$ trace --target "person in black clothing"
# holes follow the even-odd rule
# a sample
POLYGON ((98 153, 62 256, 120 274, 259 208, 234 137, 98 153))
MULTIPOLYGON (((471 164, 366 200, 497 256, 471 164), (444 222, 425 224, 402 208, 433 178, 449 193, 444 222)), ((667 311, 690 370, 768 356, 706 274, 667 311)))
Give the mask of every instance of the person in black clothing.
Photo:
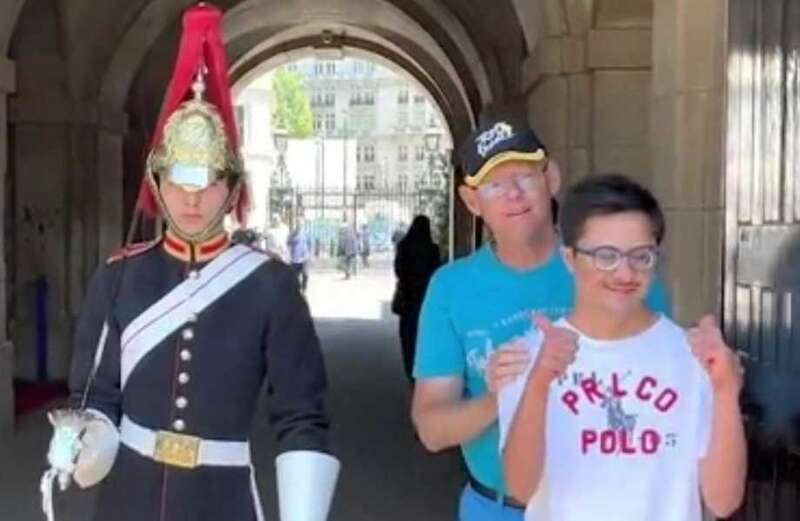
POLYGON ((430 278, 441 263, 439 248, 432 240, 429 217, 418 215, 414 219, 407 233, 398 243, 394 264, 394 269, 397 279, 397 283, 391 309, 399 316, 399 330, 404 368, 409 381, 413 382, 412 373, 414 362, 418 322, 421 307, 430 278))

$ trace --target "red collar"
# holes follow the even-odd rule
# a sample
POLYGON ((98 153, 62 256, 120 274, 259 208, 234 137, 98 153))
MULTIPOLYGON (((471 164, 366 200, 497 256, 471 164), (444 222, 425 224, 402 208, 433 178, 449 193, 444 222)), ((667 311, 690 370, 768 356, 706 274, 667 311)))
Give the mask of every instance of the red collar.
POLYGON ((165 234, 163 243, 165 251, 172 256, 185 262, 203 263, 214 258, 227 248, 230 243, 230 239, 225 231, 201 243, 195 243, 186 241, 176 236, 168 229, 165 234))

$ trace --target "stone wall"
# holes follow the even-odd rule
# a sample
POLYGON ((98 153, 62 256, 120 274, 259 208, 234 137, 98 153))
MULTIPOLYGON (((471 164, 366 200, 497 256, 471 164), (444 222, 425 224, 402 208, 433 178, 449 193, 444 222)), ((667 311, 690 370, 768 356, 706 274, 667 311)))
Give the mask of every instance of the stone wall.
POLYGON ((653 189, 667 213, 668 233, 664 266, 676 317, 683 322, 694 321, 701 312, 717 312, 721 301, 721 256, 723 225, 721 148, 723 127, 722 102, 725 3, 716 0, 541 0, 541 33, 530 55, 522 64, 522 88, 527 97, 529 120, 561 165, 568 184, 590 173, 617 171, 631 176, 653 189))
POLYGON ((568 183, 593 172, 612 171, 622 172, 649 184, 648 109, 652 70, 651 65, 651 2, 644 0, 542 0, 541 38, 532 53, 523 64, 523 89, 527 96, 530 121, 561 165, 568 183))
MULTIPOLYGON (((679 319, 689 321, 702 311, 717 309, 720 293, 721 208, 722 56, 724 1, 707 0, 514 0, 523 28, 528 55, 517 74, 506 74, 507 88, 493 103, 514 105, 516 112, 526 113, 554 156, 563 164, 567 183, 591 172, 616 170, 632 175, 654 189, 667 210, 669 223, 667 275, 679 319)), ((50 378, 66 377, 72 321, 79 308, 86 282, 96 265, 122 239, 123 191, 132 197, 139 180, 123 179, 123 171, 141 172, 129 163, 140 164, 145 139, 135 129, 151 128, 145 106, 153 113, 152 93, 164 90, 134 87, 125 108, 130 114, 135 132, 124 135, 128 116, 97 101, 95 81, 78 81, 75 65, 90 61, 79 47, 83 37, 74 17, 60 24, 57 10, 45 8, 22 12, 12 50, 17 68, 0 59, 0 144, 6 144, 6 97, 15 83, 19 92, 8 112, 15 158, 11 180, 15 190, 11 238, 0 237, 10 255, 15 287, 5 290, 14 304, 12 329, 19 376, 32 377, 35 372, 35 280, 46 277, 50 290, 48 337, 51 343, 50 378), (62 25, 72 28, 60 38, 62 25)), ((472 248, 472 219, 458 207, 456 249, 460 254, 472 248)), ((139 87, 166 82, 156 72, 137 70, 139 87)), ((163 40, 158 41, 146 63, 171 62, 168 51, 157 51, 163 40)), ((0 173, 5 175, 7 150, 0 146, 0 173)), ((5 289, 6 267, 0 259, 0 282, 5 289)), ((0 309, 0 331, 5 331, 5 310, 0 309)), ((506 66, 507 57, 494 65, 501 69, 506 66)), ((502 46, 486 52, 504 54, 502 46)), ((93 67, 86 74, 100 77, 93 67)))
POLYGON ((653 46, 654 62, 650 134, 653 171, 653 186, 667 213, 668 231, 666 245, 668 253, 668 279, 678 319, 684 322, 695 321, 701 314, 720 311, 722 295, 722 253, 724 228, 723 161, 726 7, 720 0, 659 0, 655 3, 653 46))
MULTIPOLYGON (((4 435, 10 432, 13 426, 13 391, 12 386, 14 361, 12 344, 6 340, 6 299, 7 279, 5 257, 5 252, 0 257, 0 441, 4 435)), ((7 59, 0 57, 0 179, 5 179, 8 165, 7 154, 7 95, 14 91, 15 83, 15 72, 14 63, 7 59)), ((0 216, 5 215, 5 182, 0 187, 0 216)), ((0 225, 0 244, 5 244, 4 227, 0 225)))
POLYGON ((102 258, 120 243, 122 222, 121 165, 122 138, 127 123, 125 115, 116 113, 85 92, 97 73, 86 64, 85 48, 76 20, 65 18, 52 2, 25 5, 18 21, 10 53, 16 63, 16 94, 9 101, 8 122, 14 160, 7 176, 7 185, 13 187, 6 225, 14 233, 4 241, 13 281, 6 293, 10 296, 9 334, 15 345, 15 376, 27 380, 41 378, 58 381, 66 379, 71 358, 74 321, 79 312, 88 280, 102 258), (46 342, 47 357, 42 361, 38 348, 46 342))

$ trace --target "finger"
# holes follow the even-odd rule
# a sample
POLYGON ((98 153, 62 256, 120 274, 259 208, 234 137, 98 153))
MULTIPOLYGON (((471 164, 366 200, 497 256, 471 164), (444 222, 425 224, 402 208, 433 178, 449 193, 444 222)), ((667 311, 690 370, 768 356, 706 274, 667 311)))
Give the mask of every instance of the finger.
POLYGON ((715 365, 717 358, 716 354, 712 351, 707 349, 700 349, 693 352, 700 365, 706 369, 709 369, 715 365))
POLYGON ((563 352, 567 352, 574 353, 578 351, 578 345, 577 338, 565 337, 554 339, 548 344, 548 351, 563 352))
POLYGON ((561 352, 555 352, 548 356, 546 360, 547 365, 551 367, 556 367, 563 368, 570 365, 574 362, 575 358, 575 354, 567 351, 563 351, 561 352))
POLYGON ((506 377, 504 378, 500 378, 496 380, 495 385, 495 389, 498 390, 502 389, 504 387, 513 382, 514 378, 515 377, 506 377))
POLYGON ((500 350, 492 352, 489 357, 488 363, 488 367, 491 368, 502 364, 511 357, 514 357, 513 353, 521 352, 522 351, 512 347, 506 348, 501 346, 500 350))
POLYGON ((512 361, 530 357, 532 353, 527 349, 510 348, 498 351, 491 356, 490 361, 502 364, 508 361, 512 361))
POLYGON ((698 323, 698 328, 703 329, 710 329, 708 328, 716 329, 717 325, 716 320, 713 315, 707 314, 700 319, 698 323))
POLYGON ((549 318, 542 314, 537 313, 533 317, 533 321, 537 328, 541 330, 545 336, 549 335, 554 328, 552 323, 549 318))
POLYGON ((689 341, 690 348, 692 352, 697 356, 706 356, 713 351, 712 344, 705 341, 700 337, 695 337, 694 341, 689 341))
POLYGON ((530 350, 526 347, 509 346, 502 348, 498 351, 494 352, 492 356, 493 358, 502 359, 512 356, 518 356, 521 354, 529 354, 530 350))
POLYGON ((549 339, 545 345, 541 352, 562 352, 560 351, 575 352, 578 350, 578 344, 575 339, 567 338, 557 338, 555 339, 549 339))
POLYGON ((566 351, 563 351, 553 354, 553 360, 558 364, 563 366, 567 366, 572 364, 576 360, 576 355, 574 352, 566 351))
POLYGON ((710 341, 719 342, 719 341, 724 342, 723 336, 715 318, 711 315, 706 315, 699 321, 698 328, 701 333, 705 334, 710 341))
POLYGON ((506 378, 502 379, 496 379, 489 382, 488 387, 491 392, 498 392, 504 387, 508 385, 514 379, 510 378, 506 378))
POLYGON ((709 349, 710 343, 707 338, 701 335, 695 335, 693 336, 687 336, 687 342, 690 347, 691 351, 694 353, 704 352, 709 349))
POLYGON ((719 337, 712 332, 711 332, 706 329, 694 328, 687 331, 686 336, 687 341, 692 348, 707 347, 717 342, 719 337))
POLYGON ((574 341, 578 341, 579 335, 575 331, 561 327, 553 326, 550 332, 550 339, 556 339, 574 341))
POLYGON ((713 357, 711 357, 699 354, 696 354, 695 356, 698 362, 703 368, 708 369, 714 365, 714 361, 713 357))
POLYGON ((512 364, 508 364, 500 365, 496 367, 492 368, 491 375, 494 376, 500 376, 508 374, 518 374, 524 371, 531 363, 527 360, 523 361, 512 364))
POLYGON ((528 343, 523 339, 517 339, 510 341, 500 345, 498 351, 521 350, 527 350, 528 343))
POLYGON ((744 375, 746 371, 746 367, 737 356, 736 368, 738 373, 738 374, 742 376, 744 375))
POLYGON ((515 370, 515 368, 526 368, 530 363, 531 357, 526 355, 526 356, 511 360, 507 359, 501 361, 499 360, 489 365, 488 370, 491 374, 502 372, 508 370, 515 370))
POLYGON ((514 365, 508 365, 499 367, 493 371, 492 376, 495 378, 500 378, 508 376, 514 376, 520 374, 524 371, 528 364, 516 364, 514 365))

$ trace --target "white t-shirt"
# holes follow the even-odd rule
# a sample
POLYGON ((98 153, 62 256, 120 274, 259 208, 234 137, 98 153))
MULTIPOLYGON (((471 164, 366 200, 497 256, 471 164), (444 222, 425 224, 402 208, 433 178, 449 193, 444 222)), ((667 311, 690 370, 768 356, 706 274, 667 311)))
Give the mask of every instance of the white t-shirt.
MULTIPOLYGON (((643 333, 622 340, 604 341, 585 337, 563 318, 556 325, 576 330, 580 335, 576 360, 565 376, 551 384, 546 416, 544 469, 539 487, 527 506, 525 521, 701 521, 702 513, 699 486, 699 460, 705 455, 710 436, 713 398, 709 378, 691 352, 684 330, 667 318, 661 317, 643 333)), ((500 392, 499 400, 500 451, 504 445, 507 434, 525 389, 532 363, 524 373, 500 392)), ((542 342, 539 331, 532 331, 525 339, 534 357, 542 342)))

